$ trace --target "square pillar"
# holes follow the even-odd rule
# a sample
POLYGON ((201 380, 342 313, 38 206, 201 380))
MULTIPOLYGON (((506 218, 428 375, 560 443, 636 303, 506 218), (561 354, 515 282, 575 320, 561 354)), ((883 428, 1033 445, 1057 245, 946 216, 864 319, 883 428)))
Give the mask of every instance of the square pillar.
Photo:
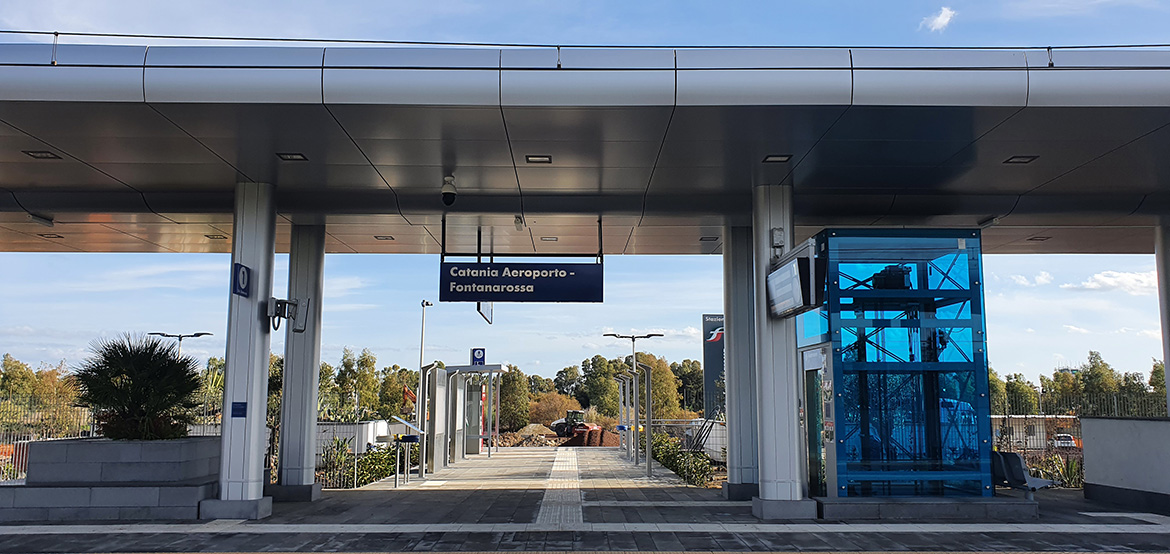
POLYGON ((220 483, 219 499, 201 501, 199 510, 201 519, 229 518, 238 519, 261 519, 271 514, 271 498, 262 496, 265 455, 267 386, 271 336, 267 307, 272 291, 275 227, 274 186, 262 183, 239 183, 236 188, 233 224, 231 293, 229 303, 224 401, 222 423, 220 483), (237 274, 236 267, 247 267, 247 276, 237 274))
POLYGON ((724 297, 725 393, 727 428, 727 458, 728 478, 722 489, 727 500, 748 500, 759 494, 759 468, 757 442, 757 409, 755 363, 755 301, 752 232, 752 228, 726 226, 724 230, 723 255, 724 277, 724 297))
POLYGON ((321 311, 323 288, 323 272, 325 249, 325 225, 293 225, 291 232, 289 267, 288 299, 298 301, 297 326, 304 321, 304 332, 297 332, 291 322, 286 322, 286 334, 279 448, 279 485, 269 487, 267 493, 277 501, 311 501, 320 498, 321 485, 315 482, 319 370, 321 354, 321 311))
POLYGON ((753 209, 754 274, 756 347, 755 354, 757 390, 759 467, 759 496, 753 498, 753 514, 762 519, 816 519, 817 503, 807 497, 802 458, 806 455, 799 416, 799 399, 803 380, 799 378, 796 360, 795 318, 775 319, 770 316, 766 283, 773 261, 792 247, 794 241, 792 195, 791 185, 764 185, 755 187, 753 209))
MULTIPOLYGON (((1170 217, 1161 216, 1155 230, 1155 258, 1158 282, 1159 309, 1161 325, 1161 333, 1164 357, 1163 361, 1170 361, 1170 217)), ((1170 411, 1170 387, 1167 387, 1167 406, 1170 411)))

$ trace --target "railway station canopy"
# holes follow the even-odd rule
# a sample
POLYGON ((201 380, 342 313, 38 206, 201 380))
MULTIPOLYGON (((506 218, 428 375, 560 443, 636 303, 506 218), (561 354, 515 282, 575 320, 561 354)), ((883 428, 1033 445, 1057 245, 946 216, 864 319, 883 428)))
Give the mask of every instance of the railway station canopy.
POLYGON ((1151 253, 1158 217, 1170 208, 1170 51, 1136 48, 906 49, 850 48, 673 48, 249 46, 133 46, 23 43, 0 45, 0 251, 229 252, 235 184, 257 181, 276 185, 277 249, 288 251, 288 228, 295 223, 326 224, 328 252, 440 253, 445 216, 448 252, 474 252, 481 232, 484 252, 499 254, 720 254, 724 225, 750 226, 754 185, 791 184, 798 240, 829 226, 982 227, 984 253, 1151 253), (459 197, 448 208, 439 197, 446 176, 454 177, 459 197))

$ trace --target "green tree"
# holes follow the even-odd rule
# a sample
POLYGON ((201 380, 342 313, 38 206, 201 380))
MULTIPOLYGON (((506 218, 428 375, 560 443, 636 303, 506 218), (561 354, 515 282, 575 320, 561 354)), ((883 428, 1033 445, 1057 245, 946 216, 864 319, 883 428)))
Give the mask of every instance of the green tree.
POLYGON ((268 427, 274 430, 270 438, 278 435, 275 431, 279 428, 281 404, 283 389, 283 380, 284 360, 282 356, 270 352, 270 360, 267 383, 267 394, 266 417, 268 427))
POLYGON ((367 417, 377 410, 379 402, 380 383, 377 376, 376 357, 367 349, 363 349, 360 355, 355 355, 352 349, 345 347, 343 351, 336 377, 341 411, 339 415, 342 419, 362 418, 367 417), (355 411, 355 397, 357 402, 355 411))
POLYGON ((6 397, 12 399, 27 399, 32 395, 35 378, 35 374, 29 366, 6 353, 2 359, 2 374, 0 374, 0 392, 6 397))
POLYGON ((533 398, 548 392, 553 392, 555 389, 555 384, 554 380, 534 374, 527 377, 530 396, 533 398))
POLYGON ((588 400, 587 407, 594 407, 600 414, 610 417, 616 417, 618 412, 619 398, 619 390, 615 377, 620 365, 607 360, 603 356, 595 355, 592 359, 584 360, 581 365, 583 376, 581 389, 588 400))
MULTIPOLYGON (((991 413, 999 415, 1007 413, 1007 396, 1005 383, 995 370, 989 367, 989 384, 991 413)), ((1042 375, 1041 379, 1044 379, 1042 375)))
POLYGON ((502 430, 515 431, 529 424, 529 398, 526 375, 514 365, 509 364, 506 371, 501 375, 500 392, 500 425, 502 430))
POLYGON ((1165 369, 1163 361, 1154 359, 1149 380, 1150 387, 1157 393, 1162 396, 1166 396, 1166 388, 1165 369))
POLYGON ((1118 373, 1107 363, 1103 359, 1099 352, 1089 350, 1088 361, 1080 366, 1078 376, 1083 383, 1083 392, 1088 395, 1096 395, 1114 393, 1118 392, 1120 385, 1120 379, 1118 373))
POLYGON ((411 413, 414 404, 404 395, 404 388, 412 384, 417 387, 417 372, 406 369, 396 365, 383 368, 378 398, 378 406, 377 413, 380 418, 389 420, 394 416, 400 416, 411 413))
POLYGON ((686 409, 698 412, 702 411, 704 406, 704 377, 701 363, 696 360, 685 359, 680 363, 676 362, 670 364, 670 369, 679 382, 679 393, 681 400, 680 406, 686 409))
POLYGON ((336 382, 336 373, 334 367, 326 362, 321 362, 319 370, 318 401, 318 410, 319 418, 326 420, 336 420, 341 409, 340 396, 340 390, 336 382))
POLYGON ((581 375, 579 366, 574 365, 566 367, 559 371, 554 378, 554 385, 556 392, 566 396, 575 397, 578 389, 580 385, 581 375))
POLYGON ((679 403, 679 386, 678 381, 665 358, 658 357, 648 353, 641 353, 638 358, 639 362, 648 365, 652 368, 651 375, 651 395, 653 412, 652 416, 656 419, 675 419, 683 416, 679 403))
POLYGON ((1138 372, 1130 372, 1123 375, 1119 388, 1119 392, 1124 395, 1131 396, 1139 396, 1147 394, 1150 390, 1143 373, 1138 372))
POLYGON ((1029 381, 1019 372, 1008 376, 1004 384, 1005 394, 1007 401, 1007 407, 1011 415, 1030 415, 1039 413, 1039 396, 1034 384, 1029 381))

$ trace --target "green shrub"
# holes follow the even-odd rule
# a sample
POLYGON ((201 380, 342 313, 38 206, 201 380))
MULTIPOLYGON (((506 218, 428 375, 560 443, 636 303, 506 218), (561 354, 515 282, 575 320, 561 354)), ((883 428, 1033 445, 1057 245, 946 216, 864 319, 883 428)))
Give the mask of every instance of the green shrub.
MULTIPOLYGON (((652 434, 653 453, 654 459, 675 473, 687 483, 698 486, 703 486, 711 480, 714 470, 712 463, 705 453, 687 451, 682 448, 680 439, 659 433, 652 434)), ((644 447, 644 438, 641 443, 644 447)))
POLYGON ((193 410, 196 406, 195 393, 201 385, 197 362, 191 357, 180 356, 174 344, 165 344, 157 337, 127 335, 111 339, 98 340, 91 344, 92 356, 84 362, 75 375, 80 391, 78 399, 90 407, 103 435, 112 439, 154 440, 179 438, 187 435, 189 423, 193 421, 193 410))

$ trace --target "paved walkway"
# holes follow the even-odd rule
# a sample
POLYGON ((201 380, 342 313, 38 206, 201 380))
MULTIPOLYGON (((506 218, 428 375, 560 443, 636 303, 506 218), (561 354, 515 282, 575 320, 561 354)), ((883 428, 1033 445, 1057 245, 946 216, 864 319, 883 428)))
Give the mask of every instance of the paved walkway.
POLYGON ((1078 491, 1044 491, 1036 495, 1041 499, 1041 519, 1025 523, 984 521, 938 524, 794 521, 765 524, 751 516, 750 502, 725 502, 717 490, 689 487, 659 465, 648 479, 643 466, 633 467, 616 448, 516 448, 464 460, 423 480, 394 490, 392 479, 352 491, 327 491, 318 503, 275 504, 273 516, 261 522, 233 521, 112 524, 0 525, 0 552, 287 551, 566 551, 1170 551, 1170 516, 1129 513, 1085 502, 1078 491))

